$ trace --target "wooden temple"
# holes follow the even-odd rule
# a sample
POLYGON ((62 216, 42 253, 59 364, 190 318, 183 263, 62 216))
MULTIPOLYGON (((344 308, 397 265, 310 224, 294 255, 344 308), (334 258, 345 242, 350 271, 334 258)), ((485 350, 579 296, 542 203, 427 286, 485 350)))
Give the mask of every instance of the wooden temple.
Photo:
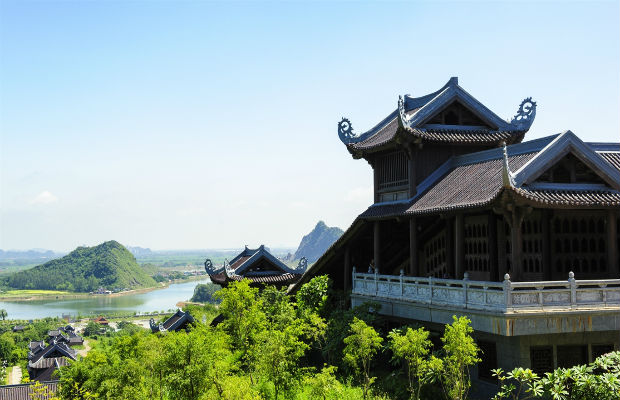
POLYGON ((298 281, 301 277, 306 264, 305 258, 301 258, 298 270, 295 270, 289 267, 269 252, 262 244, 258 249, 250 249, 246 246, 244 250, 229 262, 225 261, 224 265, 218 269, 214 268, 211 259, 205 260, 205 269, 213 283, 226 287, 231 281, 239 281, 245 279, 249 279, 254 286, 272 285, 278 287, 286 287, 298 281))
POLYGON ((453 77, 435 93, 419 97, 401 96, 396 109, 369 131, 356 135, 349 120, 344 117, 338 124, 338 135, 354 159, 364 158, 373 169, 374 201, 292 288, 292 292, 316 275, 329 274, 336 288, 350 291, 352 306, 371 300, 382 304, 381 313, 394 319, 418 321, 437 331, 455 315, 468 315, 489 359, 485 359, 479 376, 488 376, 491 367, 530 366, 539 371, 592 360, 600 351, 620 348, 620 261, 618 232, 620 223, 620 143, 586 143, 569 131, 529 141, 523 141, 536 116, 536 103, 529 97, 520 104, 516 116, 508 121, 500 118, 461 87, 453 77), (501 360, 493 355, 503 351, 501 360))

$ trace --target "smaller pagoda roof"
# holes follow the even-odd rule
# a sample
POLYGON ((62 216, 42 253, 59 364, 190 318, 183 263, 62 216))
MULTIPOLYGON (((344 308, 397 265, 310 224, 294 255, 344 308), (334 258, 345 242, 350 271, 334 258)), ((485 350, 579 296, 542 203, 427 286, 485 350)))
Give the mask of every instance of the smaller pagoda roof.
POLYGON ((263 244, 258 249, 251 249, 246 246, 245 249, 222 268, 216 271, 206 269, 213 283, 224 285, 231 281, 239 281, 245 279, 250 279, 253 283, 268 284, 272 284, 280 286, 295 283, 302 274, 289 267, 268 251, 263 244), (258 267, 267 265, 268 269, 258 267))
POLYGON ((189 312, 185 312, 180 309, 179 308, 175 314, 174 314, 161 324, 156 324, 152 318, 150 321, 150 325, 152 332, 178 331, 187 327, 187 325, 194 322, 194 318, 192 316, 189 312))
POLYGON ((365 153, 384 149, 400 135, 406 140, 465 145, 470 144, 497 145, 504 141, 508 144, 520 142, 534 120, 536 112, 536 103, 529 98, 523 100, 516 115, 509 121, 502 119, 472 96, 458 84, 458 78, 453 77, 438 91, 419 97, 407 95, 399 97, 397 108, 370 130, 358 135, 354 133, 351 122, 344 117, 338 124, 338 131, 340 138, 347 146, 350 152, 356 156, 361 156, 365 153), (429 123, 433 117, 455 101, 459 103, 480 121, 480 126, 429 123))

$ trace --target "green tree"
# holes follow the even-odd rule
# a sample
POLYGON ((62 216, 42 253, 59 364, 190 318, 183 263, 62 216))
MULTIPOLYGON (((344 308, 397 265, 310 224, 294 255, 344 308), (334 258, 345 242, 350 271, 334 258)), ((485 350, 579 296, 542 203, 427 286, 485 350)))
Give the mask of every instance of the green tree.
POLYGON ((394 330, 389 333, 389 346, 393 353, 393 360, 403 360, 407 366, 408 388, 412 399, 420 399, 420 392, 424 384, 433 380, 433 367, 437 365, 439 361, 434 356, 428 357, 432 343, 428 338, 430 333, 423 328, 413 329, 407 326, 406 330, 394 330))
POLYGON ((454 400, 461 400, 466 399, 471 384, 469 377, 469 367, 481 361, 478 357, 479 350, 471 335, 473 331, 470 325, 470 320, 466 317, 459 317, 453 316, 453 323, 450 325, 446 325, 444 334, 442 337, 444 355, 442 368, 438 369, 440 378, 445 393, 448 398, 454 400))
POLYGON ((219 286, 211 283, 206 284, 199 284, 195 287, 193 295, 190 301, 195 302, 204 303, 215 302, 215 299, 213 297, 214 293, 219 289, 219 286))
POLYGON ((301 287, 296 294, 296 300, 297 306, 301 309, 303 309, 318 313, 319 315, 324 316, 326 304, 327 304, 331 285, 331 281, 327 275, 321 275, 313 278, 301 287))
POLYGON ((220 311, 225 320, 221 324, 223 328, 230 336, 232 340, 234 348, 238 351, 241 358, 246 358, 249 350, 256 341, 257 335, 261 333, 266 327, 266 316, 262 309, 262 301, 258 295, 258 289, 250 287, 250 281, 246 279, 238 282, 232 282, 229 286, 218 291, 214 295, 217 299, 221 299, 220 311))
POLYGON ((4 321, 8 315, 6 310, 4 309, 0 309, 0 319, 1 317, 3 321, 4 321))
POLYGON ((498 400, 505 399, 521 399, 550 398, 556 400, 618 400, 620 391, 620 352, 617 351, 600 356, 592 364, 576 366, 569 368, 559 368, 541 378, 529 369, 517 368, 507 374, 501 369, 494 370, 494 375, 498 377, 500 388, 494 399, 498 400))
POLYGON ((325 365, 319 373, 308 376, 304 382, 309 388, 309 392, 310 398, 326 400, 338 400, 342 398, 343 393, 342 384, 337 379, 335 375, 337 368, 333 366, 329 366, 325 365))
POLYGON ((231 357, 227 335, 202 326, 197 326, 190 333, 180 332, 169 332, 164 339, 161 356, 157 361, 155 368, 157 372, 161 374, 169 400, 198 400, 204 392, 214 388, 221 398, 224 391, 222 382, 229 374, 231 367, 231 357))
POLYGON ((344 339, 345 348, 344 351, 344 361, 351 366, 357 372, 361 374, 363 378, 364 398, 367 398, 370 387, 376 378, 370 376, 370 369, 372 359, 379 349, 383 340, 376 331, 372 327, 367 325, 364 321, 355 317, 350 326, 350 335, 344 339))

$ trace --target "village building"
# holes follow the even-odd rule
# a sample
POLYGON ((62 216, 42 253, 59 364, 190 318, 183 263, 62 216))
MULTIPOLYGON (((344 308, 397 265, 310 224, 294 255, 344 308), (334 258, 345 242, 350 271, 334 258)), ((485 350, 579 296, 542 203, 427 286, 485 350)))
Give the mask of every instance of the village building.
MULTIPOLYGON (((0 399, 5 400, 32 400, 36 394, 33 390, 34 382, 12 385, 6 385, 0 386, 0 399)), ((42 395, 43 395, 45 399, 52 398, 56 393, 58 389, 58 380, 47 382, 42 382, 44 387, 42 395)))
POLYGON ((69 347, 66 343, 53 340, 47 345, 42 341, 29 343, 28 364, 28 372, 31 380, 44 381, 50 381, 58 378, 53 373, 60 368, 69 364, 69 360, 75 361, 77 357, 77 352, 69 347))
POLYGON ((96 318, 95 317, 94 322, 99 324, 102 325, 109 325, 109 321, 104 317, 102 316, 100 316, 96 318))
POLYGON ((175 314, 174 314, 164 322, 159 324, 155 323, 154 319, 152 317, 149 322, 152 333, 161 332, 186 330, 190 324, 194 322, 194 319, 189 312, 185 312, 180 309, 179 308, 175 314))
POLYGON ((620 278, 619 266, 620 184, 620 143, 585 143, 571 131, 523 142, 536 114, 536 103, 530 98, 523 100, 513 120, 504 121, 462 88, 454 77, 448 83, 436 92, 420 97, 400 96, 396 109, 369 131, 356 135, 349 120, 343 118, 338 125, 338 135, 354 159, 366 159, 373 171, 374 203, 354 220, 349 228, 304 275, 291 291, 318 275, 329 274, 336 288, 351 291, 351 307, 373 300, 381 305, 379 312, 398 324, 418 322, 437 334, 456 316, 465 315, 472 321, 474 336, 482 351, 482 361, 472 375, 481 379, 491 378, 491 369, 499 367, 508 370, 520 366, 539 372, 590 362, 600 354, 620 348, 620 278))
POLYGON ((54 341, 63 342, 71 346, 82 345, 84 341, 82 337, 76 334, 74 328, 69 325, 64 327, 60 327, 57 329, 48 331, 48 341, 50 342, 54 341))
POLYGON ((290 268, 267 250, 263 244, 258 249, 250 249, 246 246, 243 251, 229 262, 225 262, 221 268, 215 270, 210 259, 205 260, 205 269, 212 282, 225 288, 230 282, 246 279, 250 280, 253 286, 257 286, 272 285, 278 287, 286 287, 298 281, 301 277, 306 265, 305 257, 300 260, 298 270, 290 268))

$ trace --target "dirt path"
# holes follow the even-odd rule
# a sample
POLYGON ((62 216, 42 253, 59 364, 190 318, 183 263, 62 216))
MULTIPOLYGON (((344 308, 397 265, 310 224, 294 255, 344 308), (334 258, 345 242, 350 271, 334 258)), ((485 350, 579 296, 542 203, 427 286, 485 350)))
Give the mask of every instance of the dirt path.
POLYGON ((86 356, 88 352, 91 348, 89 345, 89 343, 88 339, 85 339, 83 345, 84 345, 84 349, 82 349, 78 350, 78 354, 83 357, 87 357, 86 356))
POLYGON ((21 382, 22 376, 22 372, 21 367, 17 366, 14 366, 11 370, 11 371, 9 375, 9 385, 14 384, 20 384, 21 382))

